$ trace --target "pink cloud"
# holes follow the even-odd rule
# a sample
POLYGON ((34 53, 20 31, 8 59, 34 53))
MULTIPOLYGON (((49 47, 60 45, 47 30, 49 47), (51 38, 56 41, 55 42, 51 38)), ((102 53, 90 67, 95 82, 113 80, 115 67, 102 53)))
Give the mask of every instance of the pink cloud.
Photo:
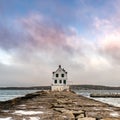
POLYGON ((107 56, 113 57, 112 58, 113 60, 118 61, 120 60, 120 40, 111 40, 107 41, 107 42, 103 44, 103 50, 107 56))
POLYGON ((56 23, 54 23, 48 19, 48 20, 42 16, 35 14, 34 16, 33 14, 25 18, 23 18, 19 21, 21 24, 25 33, 26 33, 27 40, 29 41, 28 47, 30 47, 34 49, 39 49, 47 51, 47 50, 49 51, 54 50, 58 49, 56 50, 61 50, 61 49, 68 53, 71 52, 73 52, 71 51, 75 49, 74 48, 68 44, 68 36, 72 36, 74 33, 69 29, 65 28, 62 26, 56 23))
POLYGON ((117 63, 118 65, 120 58, 120 36, 119 32, 120 34, 120 29, 118 25, 119 25, 118 19, 116 18, 116 14, 115 16, 112 16, 112 18, 106 19, 95 18, 94 25, 95 30, 94 31, 97 37, 96 36, 97 40, 96 43, 97 43, 99 47, 98 48, 98 52, 99 50, 102 51, 103 55, 106 55, 103 57, 107 57, 106 58, 110 63, 112 60, 112 64, 115 63, 115 64, 117 63), (116 26, 117 24, 117 28, 116 26))

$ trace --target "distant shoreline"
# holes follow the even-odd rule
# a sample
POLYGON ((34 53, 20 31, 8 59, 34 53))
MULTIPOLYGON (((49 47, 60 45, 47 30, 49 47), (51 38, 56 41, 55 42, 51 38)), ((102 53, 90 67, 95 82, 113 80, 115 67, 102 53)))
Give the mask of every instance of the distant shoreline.
MULTIPOLYGON (((120 87, 113 87, 107 86, 93 85, 70 85, 70 89, 75 90, 120 90, 120 87)), ((52 88, 49 86, 34 86, 30 87, 0 87, 0 90, 49 90, 52 88)))
POLYGON ((0 90, 50 90, 50 86, 37 86, 35 87, 0 87, 0 90))

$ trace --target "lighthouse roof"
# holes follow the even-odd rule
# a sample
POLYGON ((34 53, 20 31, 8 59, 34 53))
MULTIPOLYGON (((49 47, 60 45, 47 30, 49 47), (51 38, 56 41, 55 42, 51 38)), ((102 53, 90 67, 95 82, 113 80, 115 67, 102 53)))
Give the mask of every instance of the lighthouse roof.
POLYGON ((57 70, 53 72, 53 74, 59 72, 64 72, 66 75, 67 73, 64 68, 60 67, 62 66, 60 64, 57 70))

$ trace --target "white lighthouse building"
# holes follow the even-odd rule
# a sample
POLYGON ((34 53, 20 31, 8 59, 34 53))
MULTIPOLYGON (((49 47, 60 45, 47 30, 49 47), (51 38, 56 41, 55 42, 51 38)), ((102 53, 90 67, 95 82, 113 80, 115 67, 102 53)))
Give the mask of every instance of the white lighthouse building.
POLYGON ((62 67, 61 69, 61 65, 59 65, 59 68, 54 72, 53 73, 53 77, 52 78, 53 82, 51 88, 52 91, 65 91, 63 90, 68 91, 69 91, 69 85, 67 83, 67 73, 62 67))

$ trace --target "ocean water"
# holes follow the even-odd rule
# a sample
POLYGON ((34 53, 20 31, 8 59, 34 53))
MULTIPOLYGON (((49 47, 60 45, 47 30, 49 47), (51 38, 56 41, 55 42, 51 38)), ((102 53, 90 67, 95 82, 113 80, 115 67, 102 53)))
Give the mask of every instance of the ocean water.
POLYGON ((101 94, 99 93, 106 94, 104 93, 111 94, 117 94, 115 93, 120 94, 120 90, 75 90, 75 91, 77 94, 82 95, 89 98, 95 99, 95 100, 110 104, 115 106, 120 107, 120 98, 96 98, 90 97, 90 94, 93 93, 97 93, 101 94))
MULTIPOLYGON (((32 93, 37 91, 39 90, 0 90, 0 101, 6 101, 14 98, 23 96, 29 93, 32 93)), ((120 90, 75 90, 76 93, 84 96, 90 98, 90 94, 93 93, 111 93, 109 94, 114 93, 119 93, 120 95, 120 90)), ((91 98, 105 103, 106 103, 119 107, 120 107, 120 98, 91 98)))
POLYGON ((39 90, 0 90, 0 101, 6 101, 14 98, 23 96, 29 93, 32 93, 37 91, 39 90))

